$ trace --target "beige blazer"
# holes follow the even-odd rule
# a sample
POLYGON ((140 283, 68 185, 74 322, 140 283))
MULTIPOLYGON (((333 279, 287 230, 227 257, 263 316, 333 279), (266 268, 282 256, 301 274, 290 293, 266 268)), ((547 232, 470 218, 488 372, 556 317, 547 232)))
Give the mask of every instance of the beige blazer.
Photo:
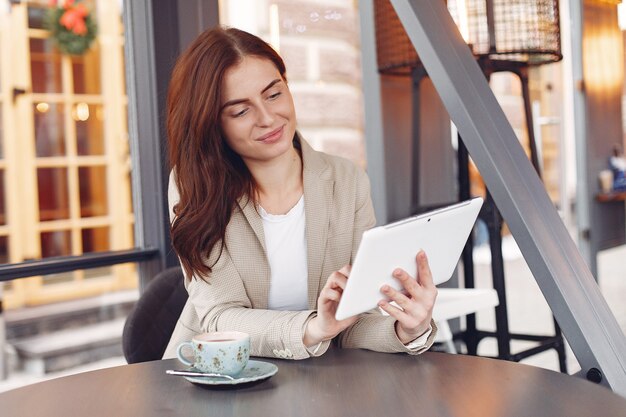
MULTIPOLYGON (((196 277, 185 277, 189 298, 178 321, 163 358, 175 357, 177 344, 201 332, 236 330, 251 334, 251 355, 256 356, 301 359, 313 356, 302 342, 305 326, 315 315, 317 299, 329 275, 353 260, 363 232, 376 223, 370 195, 370 185, 366 174, 347 160, 315 151, 297 135, 302 150, 308 269, 308 311, 275 311, 267 309, 270 280, 270 268, 266 255, 262 220, 252 203, 243 198, 239 201, 226 230, 225 246, 207 281, 196 277)), ((420 353, 432 345, 437 330, 432 322, 433 330, 425 347, 416 351, 409 351, 396 337, 393 318, 374 311, 363 315, 356 323, 336 337, 336 344, 346 348, 362 348, 384 352, 397 352, 420 353)), ((180 199, 171 174, 168 194, 171 217, 173 207, 180 199)), ((328 349, 329 342, 324 342, 314 356, 320 355, 328 349)), ((219 248, 214 248, 208 260, 213 263, 219 252, 219 248)))

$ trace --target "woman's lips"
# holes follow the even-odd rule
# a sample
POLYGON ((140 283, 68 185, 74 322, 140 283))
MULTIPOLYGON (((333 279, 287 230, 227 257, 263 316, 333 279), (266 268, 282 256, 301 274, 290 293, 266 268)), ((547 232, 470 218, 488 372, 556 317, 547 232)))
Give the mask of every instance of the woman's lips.
POLYGON ((282 135, 285 126, 281 126, 281 127, 257 139, 257 141, 265 143, 272 143, 278 140, 282 135))

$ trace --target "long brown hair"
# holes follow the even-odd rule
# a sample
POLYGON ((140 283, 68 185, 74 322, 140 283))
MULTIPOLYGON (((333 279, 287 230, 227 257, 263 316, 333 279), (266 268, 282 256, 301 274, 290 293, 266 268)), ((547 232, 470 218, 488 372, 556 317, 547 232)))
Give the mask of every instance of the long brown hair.
POLYGON ((271 60, 286 81, 284 62, 271 46, 258 37, 238 29, 217 27, 203 32, 178 59, 170 80, 167 101, 167 127, 170 165, 175 171, 180 200, 174 207, 175 217, 171 225, 172 244, 188 277, 196 275, 207 278, 221 255, 226 228, 239 198, 247 195, 249 201, 256 202, 254 181, 242 158, 227 145, 220 128, 220 114, 222 82, 227 70, 236 65, 246 56, 254 56, 271 60), (220 252, 211 265, 207 263, 215 244, 220 244, 220 252))

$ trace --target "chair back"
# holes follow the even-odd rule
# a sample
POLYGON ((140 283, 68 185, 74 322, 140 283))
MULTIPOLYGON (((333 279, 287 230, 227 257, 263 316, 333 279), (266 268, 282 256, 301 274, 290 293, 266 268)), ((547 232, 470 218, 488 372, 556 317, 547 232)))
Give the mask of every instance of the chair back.
POLYGON ((127 318, 124 326, 122 339, 124 356, 129 364, 161 359, 164 353, 178 319, 188 298, 188 294, 184 286, 184 276, 180 267, 172 267, 161 272, 147 285, 139 299, 127 318))

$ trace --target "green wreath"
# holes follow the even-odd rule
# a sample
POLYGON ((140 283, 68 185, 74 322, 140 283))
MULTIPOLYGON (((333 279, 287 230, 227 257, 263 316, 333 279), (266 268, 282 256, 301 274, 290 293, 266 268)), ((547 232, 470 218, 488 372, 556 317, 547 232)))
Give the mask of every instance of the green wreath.
POLYGON ((51 37, 58 49, 63 53, 73 55, 82 55, 89 49, 97 34, 97 26, 91 15, 87 10, 83 4, 65 1, 63 6, 54 6, 49 8, 46 17, 45 23, 46 27, 51 33, 51 37))

